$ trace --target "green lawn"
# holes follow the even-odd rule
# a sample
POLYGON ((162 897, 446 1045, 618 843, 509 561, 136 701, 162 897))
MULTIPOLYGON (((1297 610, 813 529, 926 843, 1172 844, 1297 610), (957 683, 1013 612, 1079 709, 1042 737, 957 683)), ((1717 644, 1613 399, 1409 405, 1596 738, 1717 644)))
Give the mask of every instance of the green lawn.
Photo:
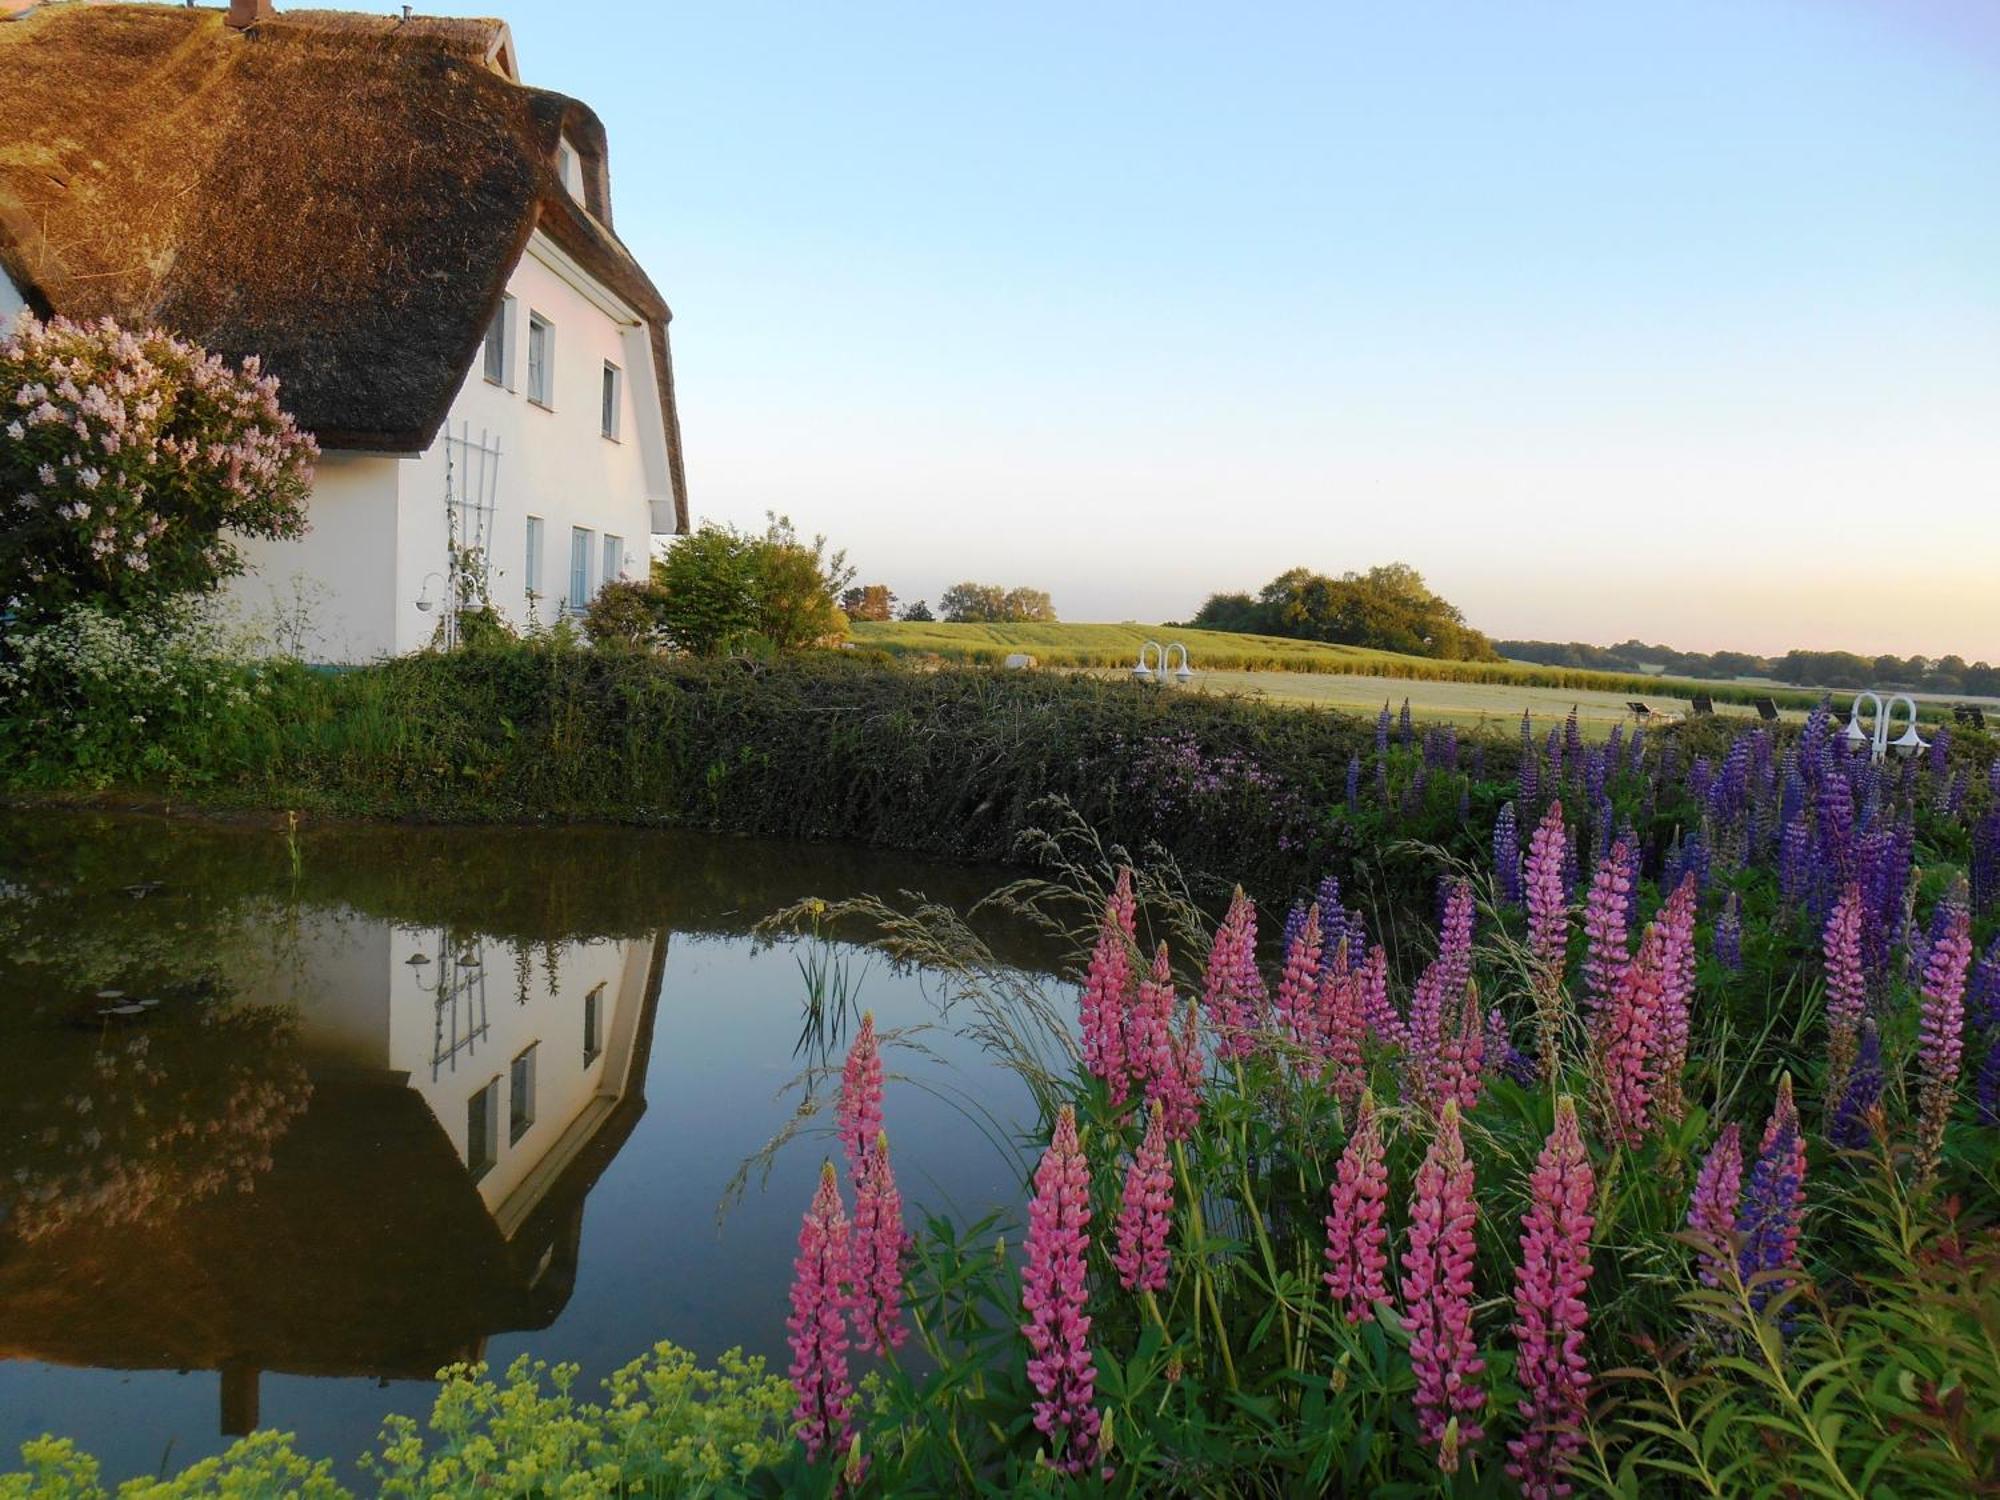
POLYGON ((1818 701, 1818 693, 1735 683, 1699 683, 1682 679, 1585 671, 1520 663, 1453 662, 1360 648, 1257 635, 1137 624, 1018 624, 996 625, 857 621, 852 628, 856 645, 911 656, 933 655, 951 661, 999 665, 1009 653, 1028 652, 1044 667, 1129 669, 1146 640, 1186 643, 1193 663, 1211 689, 1261 692, 1277 701, 1316 702, 1330 706, 1378 708, 1383 697, 1411 696, 1414 712, 1429 702, 1437 716, 1469 721, 1532 709, 1538 716, 1584 705, 1606 728, 1633 697, 1669 712, 1684 713, 1693 694, 1708 694, 1720 710, 1731 704, 1746 707, 1768 693, 1785 709, 1804 711, 1818 701), (1359 679, 1348 685, 1317 681, 1315 677, 1359 679))

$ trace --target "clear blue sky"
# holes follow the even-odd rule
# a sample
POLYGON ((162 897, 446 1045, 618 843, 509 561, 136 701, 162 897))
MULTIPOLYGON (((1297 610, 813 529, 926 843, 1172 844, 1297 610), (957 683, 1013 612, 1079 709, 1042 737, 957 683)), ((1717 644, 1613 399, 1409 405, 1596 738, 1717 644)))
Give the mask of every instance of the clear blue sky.
POLYGON ((691 495, 696 516, 748 524, 775 508, 846 546, 864 575, 913 598, 965 577, 1046 587, 1071 619, 1184 617, 1213 588, 1252 588, 1293 563, 1333 572, 1406 559, 1490 633, 1771 650, 1796 645, 2000 658, 2000 2, 1984 0, 1780 0, 1347 4, 628 4, 501 0, 528 80, 586 98, 610 130, 617 225, 671 301, 691 495))

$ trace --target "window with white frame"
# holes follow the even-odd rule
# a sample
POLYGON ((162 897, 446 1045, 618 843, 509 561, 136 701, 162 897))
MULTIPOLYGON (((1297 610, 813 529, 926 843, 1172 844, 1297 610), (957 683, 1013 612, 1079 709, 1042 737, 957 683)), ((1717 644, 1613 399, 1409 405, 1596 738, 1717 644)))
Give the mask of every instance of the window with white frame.
POLYGON ((607 534, 603 537, 601 583, 607 583, 622 577, 624 544, 622 538, 615 535, 607 534))
POLYGON ((586 994, 584 1001, 583 1024, 583 1065, 588 1068, 602 1053, 602 1004, 606 986, 601 982, 586 994))
POLYGON ((565 189, 576 202, 584 202, 583 177, 579 156, 565 137, 559 141, 556 153, 557 174, 565 189))
POLYGON ((528 395, 531 400, 545 407, 553 407, 553 376, 554 336, 552 324, 539 313, 531 313, 528 340, 528 395))
POLYGON ((492 317, 485 337, 483 370, 486 381, 505 386, 508 372, 508 327, 513 299, 509 296, 503 296, 492 317))
POLYGON ((568 606, 572 611, 580 613, 587 608, 593 591, 589 574, 592 562, 593 531, 583 528, 572 528, 572 538, 568 606))
POLYGON ((601 432, 604 437, 615 440, 620 437, 621 371, 617 365, 606 360, 602 370, 601 419, 601 432))
POLYGON ((526 591, 531 598, 540 598, 542 589, 545 523, 543 518, 531 515, 526 518, 526 538, 524 567, 526 591))

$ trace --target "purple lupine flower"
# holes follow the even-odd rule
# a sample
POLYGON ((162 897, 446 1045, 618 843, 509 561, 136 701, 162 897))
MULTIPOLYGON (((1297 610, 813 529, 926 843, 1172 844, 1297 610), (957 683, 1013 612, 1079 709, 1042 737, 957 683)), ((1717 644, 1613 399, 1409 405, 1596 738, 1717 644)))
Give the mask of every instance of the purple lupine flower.
POLYGON ((1983 915, 2000 908, 2000 801, 1975 822, 1972 834, 1972 854, 1969 869, 1973 911, 1983 915))
POLYGON ((1713 939, 1714 951, 1718 962, 1727 972, 1739 972, 1742 967, 1742 931, 1740 913, 1740 899, 1737 891, 1731 890, 1715 923, 1713 939))
POLYGON ((1308 918, 1308 907, 1302 902, 1295 902, 1288 911, 1281 931, 1280 954, 1289 954, 1305 930, 1308 918))
POLYGON ((1737 1215, 1736 1229, 1742 1240, 1738 1258, 1739 1272, 1748 1288, 1752 1310, 1760 1312, 1792 1283, 1799 1268, 1798 1244, 1804 1209, 1805 1146, 1792 1091, 1789 1073, 1781 1075, 1777 1098, 1737 1215), (1753 1278, 1769 1273, 1791 1273, 1751 1285, 1753 1278))
POLYGON ((1315 902, 1320 916, 1321 936, 1321 972, 1331 971, 1337 963, 1347 970, 1357 966, 1362 956, 1355 946, 1346 926, 1346 912, 1341 903, 1341 886, 1337 875, 1328 875, 1322 879, 1315 894, 1315 902))
POLYGON ((1514 802, 1503 805, 1496 819, 1493 837, 1494 865, 1496 880, 1502 900, 1511 905, 1520 905, 1523 894, 1520 843, 1514 802))
POLYGON ((1873 1132, 1871 1117, 1878 1106, 1885 1081, 1879 1034, 1872 1017, 1861 1022, 1854 1057, 1846 1072, 1844 1084, 1829 1118, 1827 1128, 1828 1139, 1837 1147, 1849 1150, 1864 1150, 1871 1144, 1873 1132))
POLYGON ((1636 774, 1643 768, 1646 744, 1646 737, 1644 725, 1635 727, 1627 746, 1626 759, 1626 768, 1628 772, 1636 774))
POLYGON ((1348 811, 1352 813, 1358 809, 1361 768, 1361 760, 1358 752, 1352 752, 1350 756, 1346 772, 1345 787, 1345 800, 1348 811))
POLYGON ((1548 732, 1543 746, 1547 770, 1545 782, 1551 789, 1559 787, 1565 782, 1565 769, 1561 734, 1559 728, 1551 728, 1548 732))
POLYGON ((1796 811, 1786 818, 1781 830, 1778 875, 1780 893, 1787 907, 1795 908, 1807 904, 1812 888, 1810 829, 1804 811, 1796 811))
POLYGON ((1574 764, 1582 754, 1583 742, 1581 734, 1578 707, 1573 705, 1566 718, 1563 731, 1564 754, 1567 761, 1574 764))
POLYGON ((1386 698, 1376 721, 1375 732, 1375 750, 1378 758, 1385 757, 1388 751, 1391 723, 1391 712, 1386 698))
POLYGON ((1406 696, 1402 704, 1398 719, 1398 737, 1400 745, 1404 748, 1410 747, 1414 740, 1414 730, 1410 699, 1406 696))
POLYGON ((1967 991, 1967 1013, 1972 1025, 1981 1029, 2000 1028, 2000 935, 1997 935, 1987 951, 1974 967, 1967 991))
POLYGON ((1531 715, 1524 709, 1521 724, 1521 744, 1517 772, 1517 796, 1524 805, 1531 803, 1539 793, 1541 780, 1539 754, 1533 737, 1531 715))
POLYGON ((1578 827, 1573 824, 1567 827, 1562 873, 1566 905, 1576 905, 1581 884, 1581 864, 1578 827))
POLYGON ((1377 803, 1387 811, 1390 807, 1390 786, 1388 776, 1386 759, 1376 759, 1374 774, 1374 792, 1377 803))
POLYGON ((1843 891, 1826 926, 1823 937, 1828 1035, 1827 1101, 1837 1104, 1844 1096, 1847 1072, 1853 1061, 1861 1023, 1867 1008, 1867 983, 1861 956, 1863 895, 1860 884, 1852 881, 1843 891))

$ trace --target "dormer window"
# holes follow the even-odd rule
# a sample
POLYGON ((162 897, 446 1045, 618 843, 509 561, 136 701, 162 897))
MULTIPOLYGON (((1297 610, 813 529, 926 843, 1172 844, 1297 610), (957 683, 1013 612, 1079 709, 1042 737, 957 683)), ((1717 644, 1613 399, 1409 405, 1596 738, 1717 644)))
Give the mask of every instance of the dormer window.
POLYGON ((585 201, 583 173, 580 157, 567 138, 561 138, 558 144, 556 154, 556 168, 559 179, 572 198, 580 204, 585 201))

